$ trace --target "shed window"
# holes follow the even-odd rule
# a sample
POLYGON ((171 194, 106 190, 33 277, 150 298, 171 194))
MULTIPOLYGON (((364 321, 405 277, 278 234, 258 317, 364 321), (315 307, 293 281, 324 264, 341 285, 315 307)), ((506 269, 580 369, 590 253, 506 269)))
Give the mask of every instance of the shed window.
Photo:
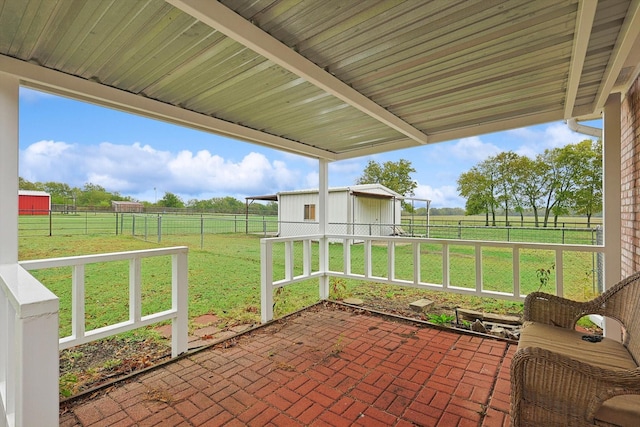
POLYGON ((315 204, 307 204, 305 205, 304 206, 304 220, 315 220, 315 204))

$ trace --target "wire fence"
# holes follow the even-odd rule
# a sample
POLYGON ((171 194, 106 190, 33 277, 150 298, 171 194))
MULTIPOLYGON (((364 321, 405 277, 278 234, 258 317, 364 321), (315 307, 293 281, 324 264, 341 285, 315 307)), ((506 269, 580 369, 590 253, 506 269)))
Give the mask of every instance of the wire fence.
MULTIPOLYGON (((278 221, 277 216, 218 214, 200 214, 156 213, 150 214, 91 211, 67 213, 43 211, 38 215, 21 215, 19 221, 19 236, 114 234, 132 235, 145 240, 162 242, 163 236, 176 235, 204 236, 209 234, 232 233, 254 234, 267 237, 318 234, 319 224, 313 221, 278 221)), ((563 222, 561 227, 507 226, 503 225, 493 226, 482 223, 459 220, 418 221, 403 217, 402 224, 358 223, 330 223, 327 232, 334 234, 381 236, 397 235, 418 237, 450 239, 595 245, 602 242, 602 226, 589 226, 585 223, 573 222, 563 222)))

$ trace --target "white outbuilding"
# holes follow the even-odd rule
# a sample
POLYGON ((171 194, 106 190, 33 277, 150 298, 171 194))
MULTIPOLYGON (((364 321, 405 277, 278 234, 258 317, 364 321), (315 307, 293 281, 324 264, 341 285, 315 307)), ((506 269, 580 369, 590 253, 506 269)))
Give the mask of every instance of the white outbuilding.
MULTIPOLYGON (((329 188, 328 204, 329 208, 328 221, 329 225, 328 232, 339 234, 384 236, 402 234, 401 217, 403 196, 380 184, 367 184, 345 187, 329 188)), ((319 233, 318 214, 319 193, 317 189, 278 192, 278 218, 280 226, 279 235, 284 237, 313 234, 319 233)))

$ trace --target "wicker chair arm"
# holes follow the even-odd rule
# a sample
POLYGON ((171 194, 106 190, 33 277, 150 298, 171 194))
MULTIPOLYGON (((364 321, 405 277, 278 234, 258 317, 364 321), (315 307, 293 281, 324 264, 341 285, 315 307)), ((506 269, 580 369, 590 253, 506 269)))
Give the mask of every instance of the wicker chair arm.
POLYGON ((581 417, 587 423, 592 423, 595 415, 604 401, 615 396, 625 394, 640 394, 640 368, 629 370, 610 370, 577 361, 566 356, 536 347, 528 347, 517 351, 513 358, 511 367, 513 414, 519 416, 519 403, 523 397, 523 391, 526 387, 526 399, 533 399, 536 405, 553 409, 561 414, 565 413, 568 417, 581 417))
POLYGON ((540 292, 535 292, 530 294, 525 298, 524 307, 524 321, 533 321, 545 324, 566 328, 573 329, 577 320, 581 317, 587 314, 590 307, 589 303, 575 301, 549 294, 540 292))

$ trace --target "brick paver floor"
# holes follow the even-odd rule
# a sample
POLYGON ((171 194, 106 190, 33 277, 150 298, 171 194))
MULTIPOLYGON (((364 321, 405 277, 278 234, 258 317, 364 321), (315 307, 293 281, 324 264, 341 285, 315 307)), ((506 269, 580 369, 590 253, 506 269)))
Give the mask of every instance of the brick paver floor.
POLYGON ((317 306, 284 320, 195 353, 132 378, 122 383, 67 405, 61 411, 60 426, 316 426, 509 426, 509 365, 516 347, 503 341, 471 336, 362 312, 355 313, 330 307, 317 306))

